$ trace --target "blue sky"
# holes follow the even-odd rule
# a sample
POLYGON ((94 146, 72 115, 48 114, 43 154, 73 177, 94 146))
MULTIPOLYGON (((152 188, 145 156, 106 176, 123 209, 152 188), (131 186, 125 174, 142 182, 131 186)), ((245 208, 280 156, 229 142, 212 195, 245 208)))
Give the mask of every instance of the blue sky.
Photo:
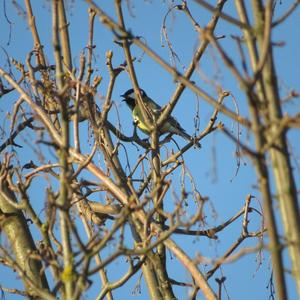
MULTIPOLYGON (((242 157, 241 165, 236 177, 237 162, 235 156, 236 146, 220 133, 210 135, 201 142, 202 150, 192 149, 184 155, 185 164, 195 179, 197 188, 203 196, 209 197, 209 203, 205 207, 208 226, 218 225, 240 210, 248 194, 255 195, 254 205, 257 209, 262 200, 255 186, 257 182, 251 161, 246 157, 242 157)), ((269 254, 264 251, 262 264, 258 265, 256 254, 250 254, 233 263, 222 266, 222 273, 227 278, 225 283, 229 299, 268 299, 270 292, 266 287, 271 274, 271 264, 269 254)), ((299 91, 300 42, 299 38, 300 18, 298 9, 285 23, 274 30, 272 41, 279 43, 284 42, 284 46, 275 48, 276 66, 282 98, 293 88, 299 91)), ((171 63, 169 52, 164 41, 164 47, 161 41, 161 26, 171 1, 131 1, 131 14, 124 4, 124 14, 126 25, 134 35, 142 36, 146 43, 167 61, 171 63)), ((10 41, 9 37, 9 26, 4 16, 3 9, 0 10, 0 38, 0 66, 8 69, 4 48, 10 57, 24 62, 27 54, 32 50, 32 38, 23 13, 6 0, 6 15, 12 23, 10 41)), ((233 93, 242 116, 247 116, 246 100, 236 80, 221 62, 213 47, 209 47, 192 79, 212 96, 216 97, 216 84, 233 93)), ((139 85, 162 106, 168 102, 175 88, 174 79, 150 58, 134 45, 131 50, 135 57, 142 58, 135 65, 139 85)), ((181 73, 187 67, 198 44, 198 35, 183 13, 174 10, 167 19, 168 34, 180 59, 176 64, 181 73)), ((113 42, 115 37, 97 19, 95 23, 95 39, 94 64, 95 74, 103 76, 97 100, 100 107, 105 95, 109 77, 105 64, 105 52, 112 50, 114 67, 124 62, 123 50, 113 42)), ((220 233, 218 241, 178 236, 173 237, 192 256, 198 253, 210 259, 223 254, 240 235, 242 218, 238 221, 220 233)), ((70 36, 74 66, 78 68, 80 52, 86 48, 88 32, 88 22, 87 5, 82 1, 68 1, 68 19, 70 23, 70 36)), ((199 105, 200 131, 204 129, 213 110, 203 99, 197 97, 193 92, 186 90, 172 114, 191 135, 195 132, 194 123, 195 110, 199 105)), ((132 86, 127 73, 123 72, 117 79, 112 98, 114 105, 108 119, 114 124, 120 122, 122 131, 131 136, 133 128, 130 112, 119 96, 132 86)), ((33 1, 33 9, 44 49, 50 65, 54 62, 51 40, 51 7, 48 1, 33 1)), ((222 20, 218 24, 215 34, 219 36, 226 35, 220 42, 238 66, 240 62, 236 46, 230 36, 240 34, 235 27, 222 20)), ((129 281, 128 286, 115 292, 116 299, 146 299, 146 287, 142 283, 142 293, 132 296, 132 292, 140 274, 138 273, 129 281)), ((187 273, 176 260, 168 253, 169 271, 174 280, 190 281, 187 273)), ((211 14, 192 1, 188 1, 191 12, 201 26, 205 26, 210 19, 211 14)), ((12 109, 12 102, 17 100, 17 95, 11 95, 9 101, 2 98, 0 102, 1 121, 12 109)), ((299 165, 299 132, 289 132, 290 143, 295 152, 295 156, 299 165)), ((109 279, 118 278, 120 270, 126 271, 123 257, 115 263, 109 274, 109 279)), ((16 276, 4 268, 0 276, 3 285, 13 287, 16 276)), ((84 123, 81 129, 82 146, 87 154, 91 147, 88 136, 87 127, 84 123)), ((128 143, 126 147, 130 160, 132 164, 143 151, 128 143)), ((111 1, 104 1, 99 5, 116 21, 116 15, 111 1)), ((293 1, 277 1, 275 16, 280 16, 293 1)), ((299 111, 299 98, 285 106, 285 111, 292 114, 299 111)), ((223 115, 219 115, 219 120, 230 130, 236 131, 236 124, 223 115)), ((170 175, 174 185, 173 194, 180 193, 179 179, 180 171, 170 175)), ((288 288, 290 299, 297 299, 294 283, 287 275, 288 288)), ((180 286, 173 288, 180 299, 188 299, 188 291, 180 286)), ((30 192, 33 198, 41 192, 42 180, 38 180, 30 192)), ((257 217, 251 216, 250 230, 258 230, 260 221, 257 217)), ((88 299, 93 299, 99 291, 99 285, 95 284, 88 292, 88 299)), ((233 1, 228 1, 225 7, 225 12, 235 16, 233 1)), ((19 151, 25 161, 34 154, 25 147, 19 151)), ((242 129, 241 140, 251 145, 251 138, 246 130, 242 129)), ((253 239, 245 242, 242 247, 254 246, 258 241, 253 239)), ((235 109, 232 99, 228 98, 225 103, 231 110, 235 109)), ((30 141, 30 137, 26 136, 17 140, 22 144, 30 141)), ((179 137, 174 138, 179 145, 184 145, 184 141, 179 137)), ((213 288, 218 289, 213 277, 210 281, 213 288)), ((9 129, 9 122, 5 120, 3 127, 9 129)), ((295 174, 299 183, 299 170, 295 169, 295 174)), ((171 192, 167 199, 172 203, 173 199, 171 192)), ((214 277, 222 277, 221 273, 217 272, 214 277)), ((200 266, 200 270, 207 270, 206 266, 200 266)), ((121 154, 125 164, 125 152, 121 154)), ((9 295, 8 299, 19 299, 9 295)), ((95 275, 94 282, 99 280, 95 275)), ((140 137, 145 137, 140 131, 140 137)), ((176 148, 173 143, 170 147, 176 148)), ((223 294, 224 299, 228 298, 223 294)))

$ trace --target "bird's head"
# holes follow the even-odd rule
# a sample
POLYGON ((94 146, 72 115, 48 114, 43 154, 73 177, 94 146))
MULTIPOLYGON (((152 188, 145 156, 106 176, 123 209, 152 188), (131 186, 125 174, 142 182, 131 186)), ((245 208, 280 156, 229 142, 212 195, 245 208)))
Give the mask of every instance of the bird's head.
MULTIPOLYGON (((124 98, 122 101, 125 101, 127 105, 128 105, 131 110, 133 110, 136 104, 136 96, 134 92, 134 89, 128 89, 124 94, 120 95, 120 96, 124 98)), ((140 89, 140 93, 142 98, 147 97, 147 96, 146 92, 142 89, 140 89)))

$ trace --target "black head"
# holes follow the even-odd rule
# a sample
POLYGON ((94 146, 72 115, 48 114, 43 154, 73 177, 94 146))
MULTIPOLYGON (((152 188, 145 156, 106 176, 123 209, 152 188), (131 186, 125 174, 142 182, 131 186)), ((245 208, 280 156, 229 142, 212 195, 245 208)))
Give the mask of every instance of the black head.
MULTIPOLYGON (((124 94, 120 95, 120 96, 124 98, 123 101, 125 101, 128 106, 129 106, 131 110, 133 110, 136 104, 135 101, 135 96, 134 89, 128 89, 124 94)), ((142 98, 146 97, 147 96, 146 92, 142 89, 140 89, 140 93, 142 98)))

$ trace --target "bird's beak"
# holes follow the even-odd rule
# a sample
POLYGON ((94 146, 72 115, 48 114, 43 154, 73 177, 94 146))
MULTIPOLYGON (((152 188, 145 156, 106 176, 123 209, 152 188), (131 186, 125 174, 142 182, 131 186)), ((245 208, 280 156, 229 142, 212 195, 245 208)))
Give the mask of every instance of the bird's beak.
POLYGON ((122 99, 122 102, 126 101, 126 97, 123 93, 122 95, 119 96, 123 98, 125 99, 122 99))

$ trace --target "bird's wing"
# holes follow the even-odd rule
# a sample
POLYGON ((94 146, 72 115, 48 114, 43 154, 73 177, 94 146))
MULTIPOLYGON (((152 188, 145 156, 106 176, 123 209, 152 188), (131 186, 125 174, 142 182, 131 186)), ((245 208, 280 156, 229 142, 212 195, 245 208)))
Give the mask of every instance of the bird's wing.
POLYGON ((184 130, 180 124, 174 117, 170 116, 167 121, 172 127, 176 129, 174 132, 175 133, 179 134, 179 135, 181 134, 177 132, 186 133, 186 131, 184 130))
POLYGON ((145 100, 145 102, 146 106, 147 106, 152 110, 155 115, 156 115, 160 114, 162 109, 161 106, 160 106, 150 98, 148 96, 145 100))

